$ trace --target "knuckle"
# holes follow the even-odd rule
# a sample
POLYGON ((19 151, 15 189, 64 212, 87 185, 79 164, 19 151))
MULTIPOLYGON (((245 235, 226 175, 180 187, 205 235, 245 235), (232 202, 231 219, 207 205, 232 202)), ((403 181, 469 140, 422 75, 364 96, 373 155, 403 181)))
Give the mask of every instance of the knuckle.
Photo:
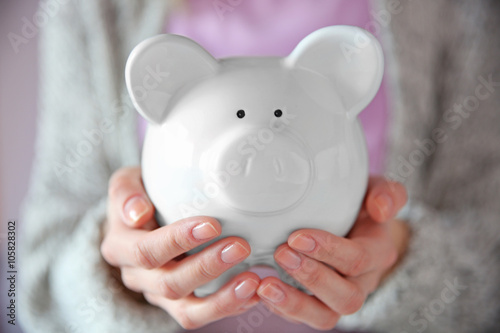
POLYGON ((359 247, 357 251, 357 253, 353 260, 350 262, 345 272, 344 273, 349 276, 357 276, 361 274, 365 269, 368 263, 369 259, 368 253, 367 252, 364 248, 360 247, 359 247))
POLYGON ((304 309, 303 305, 299 302, 290 302, 292 303, 287 306, 286 313, 290 316, 295 318, 303 316, 301 316, 304 310, 304 309))
POLYGON ((362 306, 364 302, 364 296, 362 292, 356 285, 352 284, 348 287, 347 286, 348 292, 348 296, 345 301, 340 310, 341 313, 345 315, 352 314, 358 311, 362 306))
POLYGON ((115 266, 116 262, 115 257, 114 250, 109 239, 110 238, 105 238, 101 244, 100 249, 101 254, 105 261, 109 263, 110 265, 115 266))
POLYGON ((140 241, 136 243, 135 242, 134 251, 135 259, 136 263, 138 266, 143 267, 147 269, 151 269, 159 266, 159 264, 152 253, 148 250, 144 243, 144 241, 140 241))
POLYGON ((110 198, 114 198, 119 193, 127 189, 129 183, 126 178, 123 170, 119 170, 111 177, 108 186, 108 194, 110 198))
POLYGON ((158 301, 158 296, 151 293, 145 292, 143 295, 147 302, 153 305, 160 306, 160 305, 158 301))
POLYGON ((218 298, 214 300, 213 304, 215 313, 217 314, 217 317, 225 317, 234 313, 238 308, 233 304, 232 303, 220 298, 218 298))
POLYGON ((182 292, 180 291, 181 289, 178 284, 166 278, 162 278, 159 282, 159 289, 162 296, 169 299, 173 300, 177 300, 183 297, 184 296, 182 292))
POLYGON ((201 260, 196 267, 196 272, 198 276, 202 276, 204 279, 208 280, 212 280, 216 278, 220 275, 220 273, 217 266, 210 262, 207 262, 207 260, 201 260))
POLYGON ((328 234, 325 241, 325 245, 323 247, 323 245, 318 249, 321 262, 322 261, 327 261, 332 258, 336 257, 338 249, 340 245, 338 241, 336 241, 333 235, 328 234))
POLYGON ((183 329, 190 330, 195 329, 201 326, 202 325, 197 325, 194 321, 190 316, 188 312, 189 311, 179 311, 176 316, 176 320, 183 329))
POLYGON ((323 262, 328 262, 333 258, 335 257, 335 250, 331 247, 325 247, 317 250, 316 257, 319 260, 323 262))
POLYGON ((182 233, 180 228, 174 228, 169 234, 169 238, 166 242, 171 248, 175 253, 181 254, 186 252, 190 250, 189 241, 189 237, 187 237, 182 233))
POLYGON ((297 274, 298 278, 305 284, 309 287, 313 289, 318 288, 316 287, 321 287, 322 280, 322 276, 319 263, 313 260, 308 258, 304 258, 302 266, 300 270, 297 274))
POLYGON ((141 290, 137 287, 136 280, 135 276, 127 270, 122 270, 121 274, 121 278, 123 283, 127 288, 136 292, 140 292, 141 290))

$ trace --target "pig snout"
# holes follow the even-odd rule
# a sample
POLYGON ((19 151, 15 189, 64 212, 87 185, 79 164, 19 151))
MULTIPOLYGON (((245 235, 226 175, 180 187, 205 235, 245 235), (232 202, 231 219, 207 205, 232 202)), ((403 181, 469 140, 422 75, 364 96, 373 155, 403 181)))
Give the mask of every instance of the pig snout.
POLYGON ((275 133, 271 131, 260 130, 248 133, 226 136, 215 151, 210 178, 215 179, 220 186, 220 194, 216 199, 228 206, 248 214, 265 214, 276 213, 294 207, 306 194, 312 180, 313 166, 305 144, 301 139, 291 133, 275 133))

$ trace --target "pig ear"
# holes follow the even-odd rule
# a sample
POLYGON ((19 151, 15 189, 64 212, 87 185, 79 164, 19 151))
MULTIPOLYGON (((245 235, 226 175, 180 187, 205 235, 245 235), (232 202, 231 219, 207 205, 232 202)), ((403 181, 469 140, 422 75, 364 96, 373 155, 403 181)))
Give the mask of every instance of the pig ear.
POLYGON ((218 67, 218 62, 207 51, 190 39, 176 35, 160 35, 146 40, 135 47, 128 59, 125 72, 127 88, 134 105, 140 114, 150 122, 156 124, 161 124, 165 118, 170 100, 182 87, 215 73, 218 67))
POLYGON ((331 26, 316 31, 304 38, 286 59, 286 63, 294 67, 307 69, 325 76, 333 85, 340 97, 349 115, 354 117, 368 105, 377 93, 383 76, 383 53, 380 45, 373 35, 361 28, 350 26, 331 26))

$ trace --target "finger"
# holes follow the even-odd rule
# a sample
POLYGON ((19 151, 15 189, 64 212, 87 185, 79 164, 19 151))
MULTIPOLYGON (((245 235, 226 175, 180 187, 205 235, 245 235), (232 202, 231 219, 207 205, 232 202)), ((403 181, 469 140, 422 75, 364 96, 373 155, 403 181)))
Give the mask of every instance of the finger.
POLYGON ((255 306, 258 303, 255 294, 260 282, 259 278, 255 273, 245 272, 236 276, 218 291, 204 298, 197 298, 193 294, 179 300, 172 300, 153 294, 146 293, 145 296, 149 302, 161 307, 171 314, 184 329, 194 329, 229 316, 236 315, 243 312, 247 303, 251 306, 255 306))
POLYGON ((134 168, 122 168, 115 172, 110 179, 108 189, 108 195, 110 202, 110 208, 120 212, 120 220, 127 225, 136 228, 140 227, 152 219, 153 220, 154 208, 145 191, 142 181, 140 168, 136 167, 134 168))
POLYGON ((148 293, 157 294, 166 298, 175 300, 182 298, 190 294, 197 288, 213 280, 232 267, 244 260, 250 254, 250 247, 248 243, 241 238, 233 237, 228 237, 209 246, 203 250, 180 261, 171 261, 161 268, 150 270, 134 267, 122 268, 122 278, 126 286, 133 290, 148 293))
MULTIPOLYGON (((288 239, 288 244, 291 248, 316 260, 325 263, 344 275, 355 277, 388 265, 397 257, 397 253, 390 244, 384 244, 380 245, 378 240, 367 237, 360 239, 350 239, 334 235, 325 231, 314 229, 302 229, 292 233, 288 239)), ((378 225, 373 226, 378 228, 378 225)))
POLYGON ((103 258, 111 265, 117 267, 126 265, 129 266, 133 266, 136 261, 136 256, 133 250, 135 244, 136 244, 149 232, 145 230, 125 229, 125 228, 118 231, 113 231, 107 232, 100 246, 100 251, 103 258))
POLYGON ((356 277, 348 277, 347 279, 351 281, 356 284, 364 291, 365 295, 368 295, 372 293, 377 289, 380 284, 382 277, 382 275, 380 271, 373 271, 366 274, 356 277))
POLYGON ((359 310, 363 304, 366 296, 361 288, 356 284, 344 278, 332 269, 328 267, 320 262, 298 253, 285 244, 277 248, 275 255, 276 262, 290 274, 295 279, 316 296, 320 300, 337 313, 344 315, 351 314, 359 310))
POLYGON ((282 318, 287 321, 294 324, 303 324, 303 323, 299 321, 292 318, 278 309, 274 304, 269 301, 262 299, 262 304, 271 312, 282 318))
POLYGON ((368 213, 376 222, 384 222, 395 217, 398 212, 406 203, 407 199, 407 195, 405 187, 401 183, 388 180, 382 177, 376 176, 371 176, 369 182, 367 192, 365 199, 365 206, 368 213))
POLYGON ((135 266, 150 269, 160 267, 174 258, 220 235, 221 231, 221 227, 216 219, 209 217, 200 216, 187 218, 166 226, 151 231, 123 228, 118 232, 110 232, 104 240, 101 247, 101 251, 105 259, 111 264, 117 266, 135 266))
POLYGON ((255 296, 250 297, 252 298, 242 305, 240 307, 235 313, 230 315, 231 316, 238 316, 248 311, 254 307, 261 303, 261 301, 260 296, 259 298, 255 292, 254 295, 255 296))
POLYGON ((263 279, 257 291, 257 293, 263 300, 271 311, 280 315, 289 320, 304 323, 316 329, 324 330, 333 328, 336 324, 340 316, 317 298, 306 294, 286 284, 274 277, 268 277, 263 279))

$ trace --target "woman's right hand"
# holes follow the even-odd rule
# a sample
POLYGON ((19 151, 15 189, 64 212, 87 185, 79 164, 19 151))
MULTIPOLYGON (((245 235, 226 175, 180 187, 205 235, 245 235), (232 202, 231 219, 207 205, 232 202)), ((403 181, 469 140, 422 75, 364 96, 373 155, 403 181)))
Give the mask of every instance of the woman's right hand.
POLYGON ((187 218, 160 228, 154 220, 154 208, 146 194, 141 179, 141 168, 122 168, 114 173, 109 182, 108 207, 104 238, 101 247, 102 256, 110 264, 120 268, 123 282, 127 288, 143 294, 148 302, 164 309, 182 326, 187 329, 197 328, 228 316, 238 315, 259 302, 259 298, 255 293, 261 280, 255 273, 245 272, 237 275, 217 292, 204 298, 194 297, 193 290, 217 277, 230 268, 243 261, 250 253, 250 246, 244 239, 236 237, 228 237, 215 242, 198 253, 179 259, 182 254, 220 235, 221 227, 216 219, 204 216, 187 218))

